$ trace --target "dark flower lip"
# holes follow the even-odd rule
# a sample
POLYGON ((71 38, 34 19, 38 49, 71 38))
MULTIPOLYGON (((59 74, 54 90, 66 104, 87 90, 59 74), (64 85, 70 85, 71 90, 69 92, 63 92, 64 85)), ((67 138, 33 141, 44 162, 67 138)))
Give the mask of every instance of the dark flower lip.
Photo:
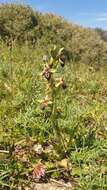
POLYGON ((46 65, 43 71, 42 75, 48 80, 52 79, 51 78, 51 74, 52 75, 51 69, 49 65, 46 65))
POLYGON ((63 89, 66 89, 67 87, 66 83, 63 83, 62 86, 63 89))
POLYGON ((65 62, 60 61, 60 64, 63 68, 65 66, 65 62))

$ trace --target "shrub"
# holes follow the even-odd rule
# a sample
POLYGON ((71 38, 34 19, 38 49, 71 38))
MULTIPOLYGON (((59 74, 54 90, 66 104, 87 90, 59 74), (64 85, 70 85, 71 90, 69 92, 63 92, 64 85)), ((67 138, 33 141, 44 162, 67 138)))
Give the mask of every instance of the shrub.
POLYGON ((38 24, 37 19, 32 9, 28 6, 19 5, 15 4, 1 4, 0 7, 0 34, 3 39, 9 38, 16 39, 20 39, 22 40, 27 38, 27 36, 28 32, 32 30, 38 24))

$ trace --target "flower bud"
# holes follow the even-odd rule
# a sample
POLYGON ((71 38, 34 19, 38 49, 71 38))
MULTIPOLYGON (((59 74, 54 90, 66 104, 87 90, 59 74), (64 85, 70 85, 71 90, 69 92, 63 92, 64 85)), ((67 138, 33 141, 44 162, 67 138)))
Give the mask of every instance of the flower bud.
POLYGON ((64 54, 61 54, 59 58, 60 65, 63 67, 65 66, 65 60, 66 58, 64 54))
POLYGON ((64 67, 65 66, 65 62, 64 62, 60 60, 59 59, 61 67, 64 67))
POLYGON ((63 80, 61 85, 63 89, 66 89, 67 87, 66 82, 65 84, 65 80, 64 82, 63 80))
POLYGON ((47 55, 44 55, 43 57, 43 61, 46 62, 47 60, 47 55))

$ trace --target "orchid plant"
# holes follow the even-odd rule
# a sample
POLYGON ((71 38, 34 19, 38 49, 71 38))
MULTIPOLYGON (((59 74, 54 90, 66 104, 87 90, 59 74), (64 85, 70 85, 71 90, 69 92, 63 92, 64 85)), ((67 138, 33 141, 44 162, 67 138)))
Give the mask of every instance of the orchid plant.
POLYGON ((58 120, 61 114, 61 109, 58 105, 57 101, 57 97, 61 95, 60 94, 61 91, 66 89, 67 87, 64 77, 59 72, 59 66, 60 68, 60 69, 64 69, 65 64, 67 59, 66 52, 64 48, 58 49, 55 45, 53 49, 51 49, 49 59, 46 55, 43 57, 44 65, 45 63, 44 68, 42 74, 43 78, 47 81, 46 93, 44 98, 41 100, 40 101, 40 109, 44 111, 47 107, 50 107, 50 117, 49 115, 51 122, 51 126, 54 131, 55 131, 58 136, 58 140, 60 135, 60 142, 64 149, 64 151, 66 151, 66 147, 65 147, 63 138, 61 134, 61 131, 58 124, 58 120), (62 76, 59 77, 59 75, 60 75, 62 76), (58 78, 57 77, 58 74, 58 78))

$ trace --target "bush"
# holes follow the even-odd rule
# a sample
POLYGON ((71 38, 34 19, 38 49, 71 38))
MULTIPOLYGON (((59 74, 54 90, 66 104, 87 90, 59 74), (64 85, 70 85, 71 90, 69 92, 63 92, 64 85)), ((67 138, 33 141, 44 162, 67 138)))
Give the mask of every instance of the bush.
POLYGON ((0 7, 0 34, 1 38, 5 39, 7 38, 18 39, 27 39, 28 37, 27 35, 29 31, 30 31, 36 27, 38 23, 37 20, 37 19, 32 9, 28 6, 19 5, 15 4, 1 4, 0 7))

